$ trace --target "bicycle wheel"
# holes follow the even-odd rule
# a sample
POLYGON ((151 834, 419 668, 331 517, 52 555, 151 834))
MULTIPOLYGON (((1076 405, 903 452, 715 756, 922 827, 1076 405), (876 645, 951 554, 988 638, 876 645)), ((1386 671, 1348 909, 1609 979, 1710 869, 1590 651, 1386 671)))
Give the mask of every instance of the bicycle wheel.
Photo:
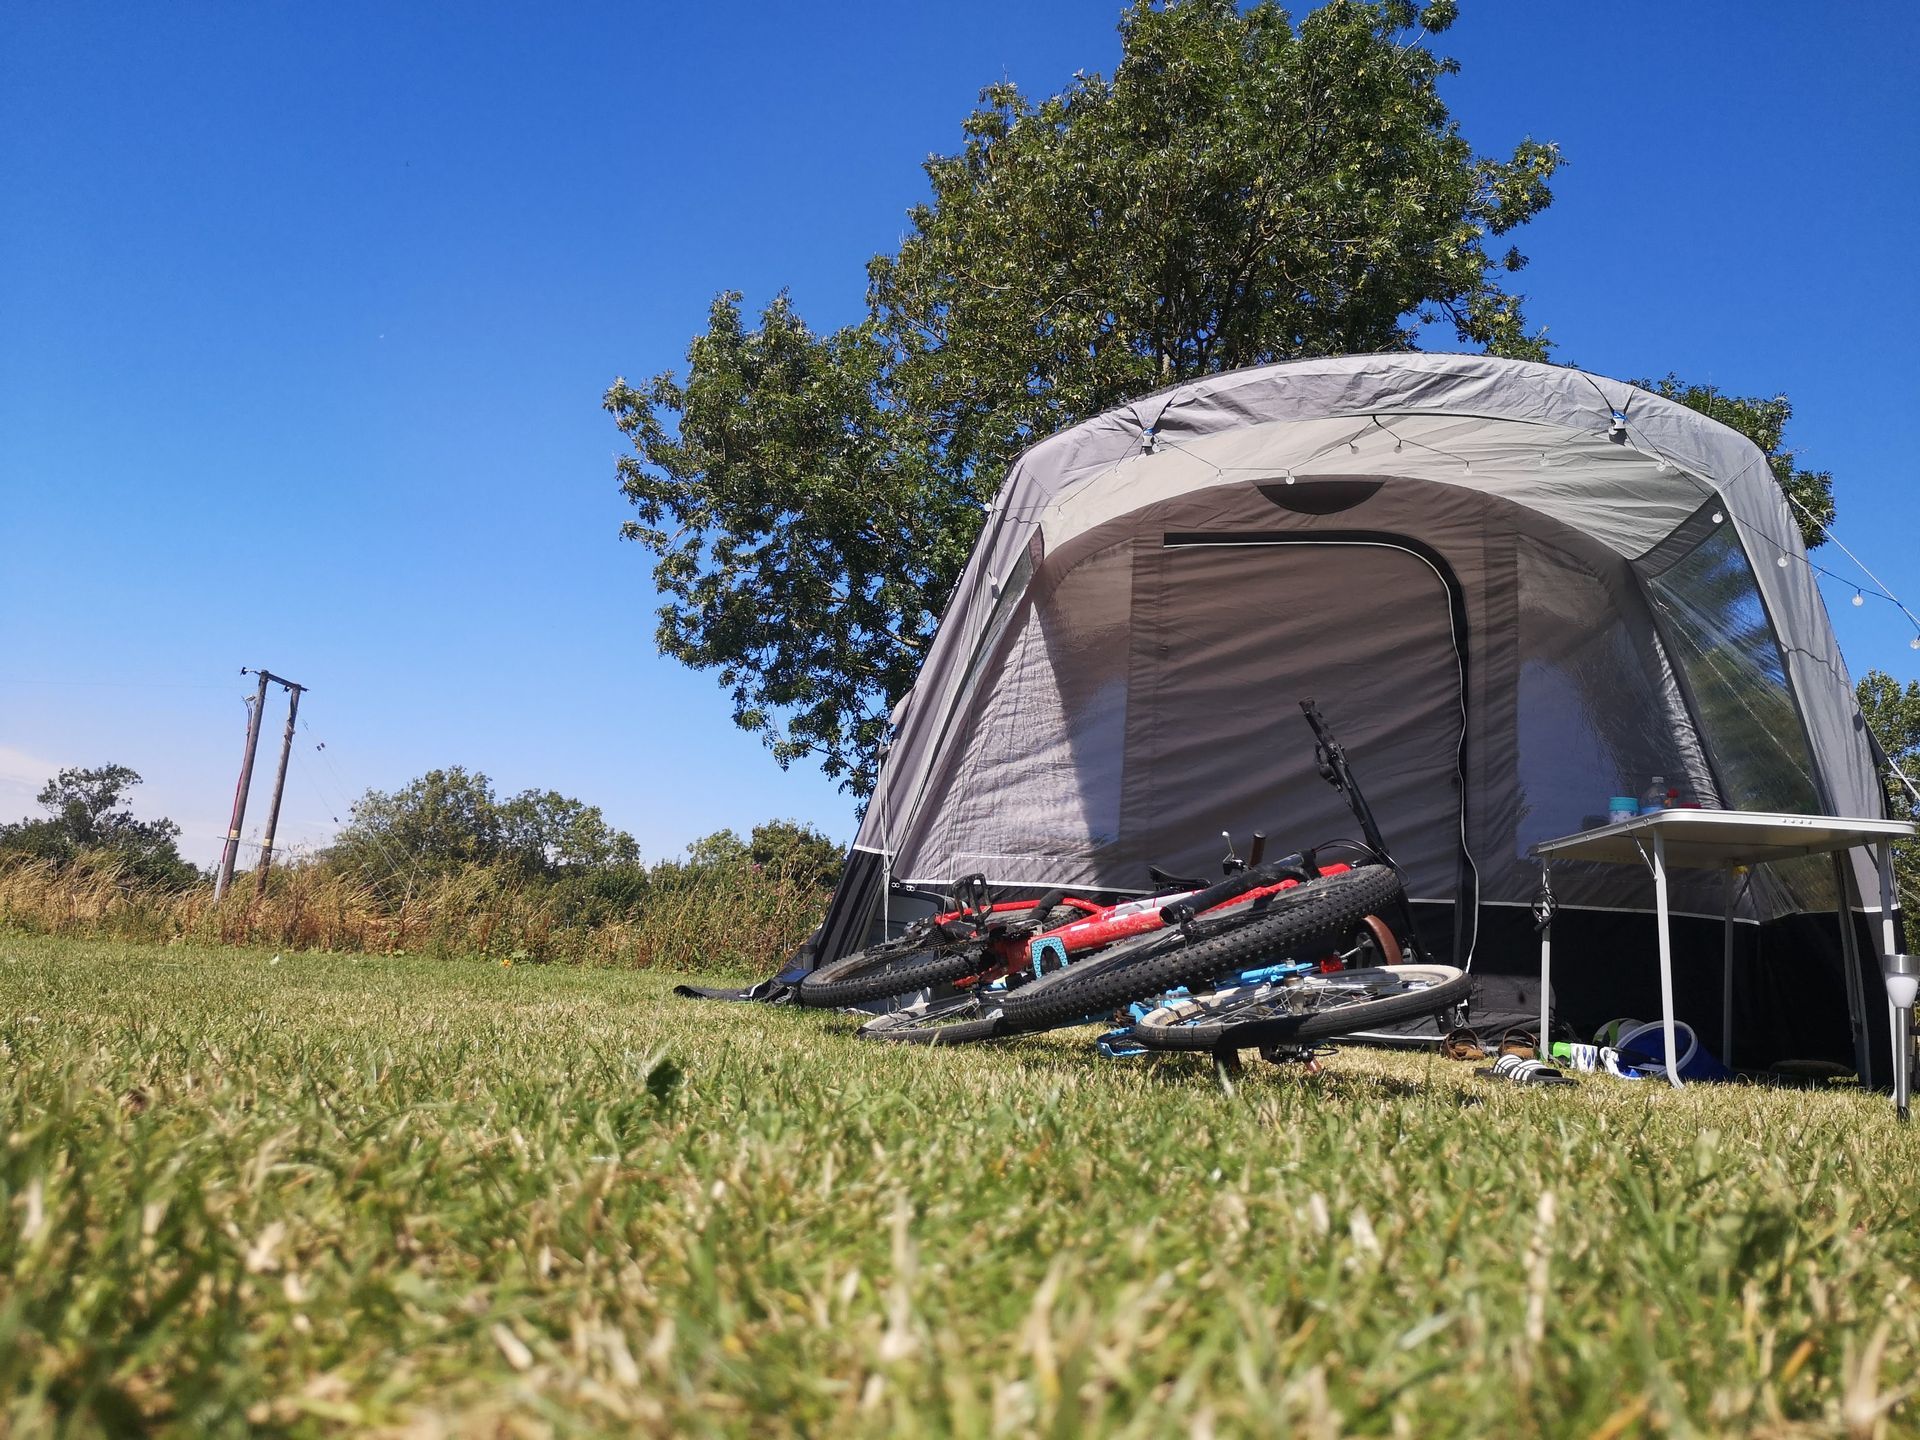
POLYGON ((988 1002, 971 992, 909 1007, 876 1017, 856 1032, 859 1039, 896 1043, 941 1046, 971 1043, 991 1038, 998 1030, 1001 1014, 998 1002, 988 1002))
POLYGON ((826 1008, 846 1006, 895 996, 978 973, 988 961, 987 943, 984 939, 950 942, 920 936, 882 943, 851 954, 805 975, 798 986, 798 999, 802 1005, 826 1008))
POLYGON ((1254 1048, 1315 1042, 1437 1013, 1467 999, 1469 978, 1456 967, 1409 963, 1388 968, 1354 969, 1228 989, 1170 1000, 1137 1021, 1130 1034, 1142 1045, 1157 1050, 1208 1050, 1254 1048))
MULTIPOLYGON (((798 986, 798 1002, 810 1007, 835 1008, 888 998, 975 975, 994 962, 985 936, 951 941, 924 932, 870 946, 805 975, 798 986)), ((1082 912, 1071 907, 1055 906, 1033 928, 1038 931, 1079 917, 1082 912)))
POLYGON ((1313 953, 1350 936, 1366 915, 1389 908, 1401 894, 1396 873, 1384 866, 1368 866, 1315 879, 1218 916, 1203 916, 1195 923, 1196 937, 1190 941, 1180 930, 1157 933, 1082 960, 1007 993, 1001 1033, 1054 1027, 1109 1013, 1131 1002, 1289 957, 1313 953))

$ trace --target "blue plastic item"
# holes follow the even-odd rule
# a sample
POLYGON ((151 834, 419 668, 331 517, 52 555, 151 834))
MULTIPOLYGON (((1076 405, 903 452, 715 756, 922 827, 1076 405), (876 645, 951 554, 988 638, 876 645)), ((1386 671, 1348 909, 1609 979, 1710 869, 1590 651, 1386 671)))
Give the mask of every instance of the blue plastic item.
MULTIPOLYGON (((1679 1052, 1678 1075, 1684 1081, 1720 1081, 1732 1079, 1734 1073, 1702 1046, 1691 1026, 1677 1019, 1674 1024, 1676 1045, 1679 1052)), ((1659 1022, 1648 1022, 1622 1032, 1617 1041, 1617 1050, 1638 1052, 1651 1062, 1641 1068, 1642 1076, 1665 1076, 1667 1055, 1663 1025, 1659 1022)))

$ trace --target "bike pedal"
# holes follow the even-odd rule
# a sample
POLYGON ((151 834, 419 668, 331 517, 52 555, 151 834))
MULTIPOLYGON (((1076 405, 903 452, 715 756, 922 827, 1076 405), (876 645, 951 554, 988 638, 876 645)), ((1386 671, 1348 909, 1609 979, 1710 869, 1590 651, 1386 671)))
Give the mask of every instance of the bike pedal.
POLYGON ((1103 1058, 1112 1059, 1135 1058, 1147 1054, 1146 1048, 1130 1038, 1130 1030, 1114 1030, 1097 1038, 1096 1045, 1097 1051, 1103 1058))

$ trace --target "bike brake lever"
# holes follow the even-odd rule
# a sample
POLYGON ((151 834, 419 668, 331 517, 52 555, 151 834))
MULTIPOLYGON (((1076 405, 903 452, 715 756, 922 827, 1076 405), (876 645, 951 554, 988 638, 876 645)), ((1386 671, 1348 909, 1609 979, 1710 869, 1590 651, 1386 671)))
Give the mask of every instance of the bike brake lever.
POLYGON ((1222 830, 1221 835, 1227 846, 1227 852, 1221 863, 1222 874, 1228 876, 1245 871, 1248 867, 1247 863, 1239 858, 1235 852, 1230 831, 1222 830))

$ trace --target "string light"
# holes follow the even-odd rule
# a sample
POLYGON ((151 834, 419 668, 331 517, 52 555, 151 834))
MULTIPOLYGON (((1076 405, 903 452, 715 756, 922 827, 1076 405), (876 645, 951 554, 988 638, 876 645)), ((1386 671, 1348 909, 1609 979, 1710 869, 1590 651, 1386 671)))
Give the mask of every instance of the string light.
POLYGON ((1863 591, 1857 588, 1851 603, 1856 607, 1860 607, 1864 605, 1864 595, 1863 591))

